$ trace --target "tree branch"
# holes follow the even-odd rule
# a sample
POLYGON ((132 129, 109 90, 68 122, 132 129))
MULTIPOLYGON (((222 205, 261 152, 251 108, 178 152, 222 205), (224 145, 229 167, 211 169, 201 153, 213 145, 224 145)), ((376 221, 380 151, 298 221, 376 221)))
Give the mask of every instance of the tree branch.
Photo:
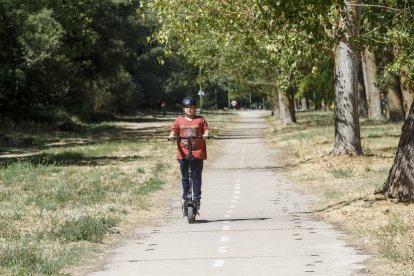
POLYGON ((414 6, 412 7, 403 8, 403 9, 389 7, 381 5, 367 4, 348 4, 346 5, 352 6, 369 7, 373 7, 386 9, 390 10, 399 11, 403 12, 402 11, 414 8, 414 6))

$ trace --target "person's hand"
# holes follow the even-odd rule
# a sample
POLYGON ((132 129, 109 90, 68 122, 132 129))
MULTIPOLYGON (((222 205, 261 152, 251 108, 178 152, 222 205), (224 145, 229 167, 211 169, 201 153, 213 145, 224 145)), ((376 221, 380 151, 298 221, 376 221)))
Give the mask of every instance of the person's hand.
POLYGON ((170 136, 166 139, 169 141, 174 141, 175 139, 175 137, 174 136, 170 136))

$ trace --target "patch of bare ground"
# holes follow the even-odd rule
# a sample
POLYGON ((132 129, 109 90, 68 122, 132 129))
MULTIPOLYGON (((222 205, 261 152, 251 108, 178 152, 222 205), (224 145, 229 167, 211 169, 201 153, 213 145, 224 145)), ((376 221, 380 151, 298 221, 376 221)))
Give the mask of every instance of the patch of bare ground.
POLYGON ((307 123, 314 116, 330 118, 331 114, 317 113, 316 115, 300 113, 297 126, 285 126, 269 117, 269 145, 278 150, 283 162, 283 173, 296 184, 302 190, 309 194, 316 195, 318 199, 314 204, 310 213, 315 218, 333 223, 342 231, 348 234, 344 239, 358 251, 373 256, 365 262, 367 268, 361 273, 367 273, 373 275, 414 275, 414 226, 412 222, 414 218, 414 205, 392 202, 375 193, 380 189, 385 181, 392 164, 397 146, 401 125, 385 123, 366 126, 361 130, 365 155, 361 156, 351 156, 345 155, 337 156, 330 154, 333 147, 334 128, 315 125, 310 127, 307 123))

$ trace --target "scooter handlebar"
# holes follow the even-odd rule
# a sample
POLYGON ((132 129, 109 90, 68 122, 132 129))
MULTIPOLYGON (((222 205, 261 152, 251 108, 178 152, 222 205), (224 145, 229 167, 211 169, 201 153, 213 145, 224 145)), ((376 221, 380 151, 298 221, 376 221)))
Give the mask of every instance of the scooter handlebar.
POLYGON ((214 137, 211 136, 198 135, 194 136, 182 136, 168 137, 167 140, 170 141, 184 140, 201 139, 209 139, 214 137))

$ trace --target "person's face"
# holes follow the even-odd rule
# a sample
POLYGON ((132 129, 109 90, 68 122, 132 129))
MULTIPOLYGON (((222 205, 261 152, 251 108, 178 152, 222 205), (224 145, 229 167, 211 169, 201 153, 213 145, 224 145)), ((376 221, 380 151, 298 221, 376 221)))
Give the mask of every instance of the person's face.
POLYGON ((196 109, 194 105, 190 105, 192 106, 185 106, 184 105, 183 110, 186 116, 190 117, 194 116, 195 112, 196 109))

